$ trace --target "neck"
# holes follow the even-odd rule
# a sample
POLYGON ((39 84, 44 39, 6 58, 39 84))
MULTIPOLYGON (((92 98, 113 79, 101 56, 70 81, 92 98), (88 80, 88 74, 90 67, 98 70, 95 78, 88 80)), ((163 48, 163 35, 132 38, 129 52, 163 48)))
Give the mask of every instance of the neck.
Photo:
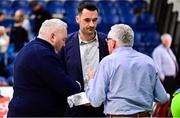
POLYGON ((85 41, 90 41, 94 39, 96 35, 96 32, 95 32, 92 34, 83 34, 80 30, 79 34, 81 39, 85 41))
POLYGON ((46 36, 39 34, 37 37, 43 40, 44 40, 52 45, 52 42, 49 40, 48 40, 46 36))

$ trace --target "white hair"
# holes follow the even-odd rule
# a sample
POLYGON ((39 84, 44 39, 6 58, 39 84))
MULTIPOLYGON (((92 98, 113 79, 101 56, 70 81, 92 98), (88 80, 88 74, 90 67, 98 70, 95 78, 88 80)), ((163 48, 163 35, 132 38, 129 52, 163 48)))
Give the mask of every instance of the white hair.
POLYGON ((166 33, 161 36, 161 41, 162 41, 167 38, 171 40, 172 40, 172 38, 170 34, 166 33))
POLYGON ((131 27, 125 24, 115 24, 117 25, 113 25, 111 28, 110 33, 113 37, 117 39, 125 45, 133 46, 134 40, 134 33, 131 27))
POLYGON ((67 24, 61 20, 59 19, 48 19, 50 20, 45 20, 42 24, 39 31, 39 34, 46 34, 48 32, 53 32, 57 30, 58 29, 64 29, 65 28, 66 29, 67 28, 67 24))

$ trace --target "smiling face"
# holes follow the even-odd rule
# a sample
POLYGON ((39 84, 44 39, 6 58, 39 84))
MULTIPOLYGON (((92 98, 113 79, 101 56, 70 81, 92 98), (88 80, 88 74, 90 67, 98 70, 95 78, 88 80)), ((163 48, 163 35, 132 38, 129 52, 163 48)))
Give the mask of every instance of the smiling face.
POLYGON ((80 27, 80 31, 84 34, 86 35, 90 35, 94 34, 96 29, 98 17, 98 13, 97 10, 91 11, 87 9, 83 9, 82 11, 83 12, 79 14, 76 18, 77 21, 80 27))

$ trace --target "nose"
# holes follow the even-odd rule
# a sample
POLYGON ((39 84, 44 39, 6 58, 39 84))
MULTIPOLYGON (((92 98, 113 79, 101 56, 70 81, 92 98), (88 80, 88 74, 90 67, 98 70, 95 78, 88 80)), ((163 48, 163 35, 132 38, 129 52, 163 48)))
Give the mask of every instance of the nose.
POLYGON ((90 25, 89 23, 90 27, 94 27, 95 25, 93 21, 90 21, 90 25))

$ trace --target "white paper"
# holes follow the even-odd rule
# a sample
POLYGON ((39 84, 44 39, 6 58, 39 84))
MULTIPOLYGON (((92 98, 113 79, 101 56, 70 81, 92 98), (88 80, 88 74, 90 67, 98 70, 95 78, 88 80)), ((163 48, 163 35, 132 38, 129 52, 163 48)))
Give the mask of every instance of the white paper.
POLYGON ((86 96, 85 92, 80 92, 82 93, 75 94, 68 97, 67 100, 70 107, 77 106, 85 104, 90 103, 86 96))

